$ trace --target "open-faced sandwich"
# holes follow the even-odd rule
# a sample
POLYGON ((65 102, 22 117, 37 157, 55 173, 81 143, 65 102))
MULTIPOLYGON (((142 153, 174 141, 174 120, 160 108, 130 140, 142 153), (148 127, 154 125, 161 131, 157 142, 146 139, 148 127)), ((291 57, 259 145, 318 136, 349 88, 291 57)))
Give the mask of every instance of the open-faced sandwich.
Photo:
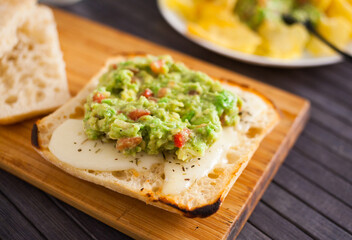
POLYGON ((141 200, 158 207, 190 217, 206 217, 216 212, 229 191, 248 163, 263 138, 279 122, 279 115, 271 102, 260 94, 246 87, 229 82, 215 80, 202 72, 191 70, 181 63, 175 61, 169 56, 120 56, 108 60, 105 67, 72 99, 52 114, 40 120, 34 125, 32 133, 32 144, 43 157, 65 171, 75 176, 104 186, 118 192, 141 200))

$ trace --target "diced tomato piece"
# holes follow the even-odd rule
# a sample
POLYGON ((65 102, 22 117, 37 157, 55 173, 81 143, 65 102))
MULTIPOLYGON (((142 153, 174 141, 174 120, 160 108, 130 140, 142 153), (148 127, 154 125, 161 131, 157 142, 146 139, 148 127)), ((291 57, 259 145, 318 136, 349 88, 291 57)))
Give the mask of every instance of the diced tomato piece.
POLYGON ((152 71, 157 74, 161 74, 165 73, 165 67, 164 69, 165 61, 161 60, 157 60, 157 61, 152 62, 150 65, 152 71))
POLYGON ((160 88, 158 92, 158 97, 161 98, 165 96, 166 96, 166 95, 168 92, 168 88, 160 88))
POLYGON ((94 94, 93 99, 94 102, 101 103, 102 100, 106 98, 106 96, 99 92, 98 92, 94 94))
MULTIPOLYGON (((267 1, 265 0, 260 0, 258 1, 259 5, 260 6, 265 7, 267 3, 267 1)), ((299 0, 299 1, 300 1, 301 0, 299 0)))
POLYGON ((150 111, 145 109, 137 109, 129 113, 129 118, 135 121, 139 119, 141 117, 146 115, 150 115, 150 111))
POLYGON ((116 149, 118 150, 122 150, 136 147, 137 146, 142 142, 142 137, 132 137, 130 138, 122 138, 117 141, 116 145, 116 149))
POLYGON ((176 147, 181 148, 182 148, 189 139, 189 136, 191 132, 190 129, 186 128, 174 135, 174 143, 176 147))
POLYGON ((142 94, 144 97, 148 98, 154 95, 152 91, 148 88, 146 88, 142 94))

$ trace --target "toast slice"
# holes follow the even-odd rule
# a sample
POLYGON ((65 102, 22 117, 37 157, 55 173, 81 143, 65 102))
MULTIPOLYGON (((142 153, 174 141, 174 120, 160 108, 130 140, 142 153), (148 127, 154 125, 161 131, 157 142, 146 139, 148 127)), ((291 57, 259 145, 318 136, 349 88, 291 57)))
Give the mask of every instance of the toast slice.
MULTIPOLYGON (((14 123, 33 116, 51 111, 66 102, 70 97, 66 77, 65 66, 60 48, 54 17, 52 12, 48 7, 42 6, 36 6, 32 11, 26 22, 21 25, 16 31, 16 37, 18 40, 11 50, 0 56, 0 93, 2 97, 0 101, 0 124, 7 124, 14 123)), ((1 9, 5 5, 0 5, 1 9)), ((4 39, 0 39, 0 44, 3 40, 4 39)))
POLYGON ((236 142, 227 153, 227 163, 217 163, 210 173, 192 183, 189 188, 176 195, 169 194, 165 196, 162 192, 164 168, 162 164, 156 164, 149 170, 136 173, 133 169, 121 171, 95 171, 88 169, 78 169, 60 160, 50 152, 48 146, 54 130, 68 119, 83 119, 84 110, 83 106, 89 93, 97 86, 100 76, 108 70, 109 66, 127 60, 123 55, 108 60, 106 64, 78 94, 68 102, 53 113, 42 119, 37 121, 32 130, 32 143, 35 148, 45 159, 73 176, 104 186, 120 193, 136 198, 154 206, 189 217, 206 217, 216 212, 231 188, 246 166, 262 140, 279 121, 279 114, 271 101, 252 89, 232 82, 221 81, 225 88, 234 92, 243 99, 242 113, 240 123, 237 124, 236 129, 238 138, 236 142))
POLYGON ((36 0, 0 0, 0 57, 4 55, 4 53, 10 51, 15 45, 18 42, 17 29, 24 24, 24 23, 28 18, 32 12, 35 6, 36 0))

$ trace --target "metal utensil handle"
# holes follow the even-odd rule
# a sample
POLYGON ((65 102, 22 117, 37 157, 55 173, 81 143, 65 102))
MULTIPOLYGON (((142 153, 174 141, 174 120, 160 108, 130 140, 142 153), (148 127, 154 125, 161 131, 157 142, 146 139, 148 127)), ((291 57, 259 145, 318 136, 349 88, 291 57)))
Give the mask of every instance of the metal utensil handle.
POLYGON ((346 53, 338 48, 324 37, 319 33, 316 30, 311 21, 307 20, 304 24, 308 31, 319 39, 327 45, 332 49, 340 54, 345 58, 350 61, 352 61, 352 56, 346 53))

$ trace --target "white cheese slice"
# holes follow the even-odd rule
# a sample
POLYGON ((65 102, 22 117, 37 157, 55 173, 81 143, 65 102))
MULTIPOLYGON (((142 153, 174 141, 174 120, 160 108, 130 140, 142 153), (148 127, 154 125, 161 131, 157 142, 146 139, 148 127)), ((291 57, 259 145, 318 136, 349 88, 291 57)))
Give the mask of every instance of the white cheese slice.
POLYGON ((174 160, 172 156, 167 156, 167 160, 164 168, 165 178, 163 187, 162 192, 165 194, 178 194, 195 182, 198 179, 208 174, 214 167, 218 162, 227 163, 226 153, 227 153, 230 147, 236 145, 237 139, 237 133, 233 127, 225 127, 222 132, 219 138, 205 153, 203 157, 192 159, 188 162, 178 161, 180 160, 174 160))
POLYGON ((69 119, 62 124, 54 131, 49 144, 49 149, 59 160, 79 169, 83 169, 99 171, 116 171, 132 169, 139 171, 148 170, 155 163, 164 164, 164 170, 165 178, 162 190, 163 194, 178 194, 189 187, 198 179, 210 173, 216 164, 227 162, 226 154, 229 148, 238 144, 238 135, 236 130, 232 127, 228 127, 224 128, 219 138, 205 153, 203 157, 192 159, 188 162, 176 160, 170 155, 166 156, 166 162, 163 158, 161 154, 155 155, 149 155, 145 153, 139 153, 134 156, 128 156, 118 152, 114 146, 114 143, 104 143, 99 140, 88 140, 84 132, 82 120, 77 120, 69 119))
POLYGON ((156 163, 162 163, 163 159, 161 155, 149 155, 145 153, 139 153, 134 156, 127 156, 118 152, 114 146, 114 143, 104 143, 99 140, 88 140, 84 132, 82 120, 77 120, 69 119, 62 124, 54 131, 49 144, 49 150, 61 161, 71 165, 76 168, 100 171, 117 171, 131 169, 135 169, 139 171, 150 169, 151 166, 156 163))

